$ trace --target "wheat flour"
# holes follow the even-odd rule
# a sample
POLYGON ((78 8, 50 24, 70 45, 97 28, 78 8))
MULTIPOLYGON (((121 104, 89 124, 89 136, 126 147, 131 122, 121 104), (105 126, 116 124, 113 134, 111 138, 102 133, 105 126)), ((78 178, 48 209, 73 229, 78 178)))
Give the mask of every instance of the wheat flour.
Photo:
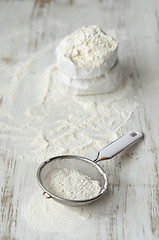
POLYGON ((63 198, 73 200, 85 200, 90 199, 97 196, 100 192, 101 188, 99 182, 95 180, 93 180, 88 176, 74 170, 70 170, 65 168, 63 169, 54 169, 49 172, 46 181, 46 185, 48 190, 54 194, 63 198))

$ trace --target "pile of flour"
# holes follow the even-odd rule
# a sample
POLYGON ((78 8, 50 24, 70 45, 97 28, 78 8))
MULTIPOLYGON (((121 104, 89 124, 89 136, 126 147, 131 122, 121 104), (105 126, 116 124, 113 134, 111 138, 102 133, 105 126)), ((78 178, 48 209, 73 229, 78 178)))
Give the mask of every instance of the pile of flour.
MULTIPOLYGON (((73 63, 79 67, 92 68, 99 67, 106 62, 112 53, 112 52, 116 51, 118 45, 116 41, 102 31, 101 31, 99 27, 95 25, 91 26, 84 26, 62 40, 57 50, 60 48, 64 55, 64 57, 70 58, 73 63)), ((116 56, 114 56, 114 61, 116 61, 116 56)))
POLYGON ((77 200, 85 200, 90 199, 97 196, 100 192, 101 188, 99 182, 91 179, 90 177, 74 170, 70 170, 65 168, 63 169, 54 169, 48 173, 46 181, 46 185, 48 190, 54 194, 61 197, 66 199, 77 200))

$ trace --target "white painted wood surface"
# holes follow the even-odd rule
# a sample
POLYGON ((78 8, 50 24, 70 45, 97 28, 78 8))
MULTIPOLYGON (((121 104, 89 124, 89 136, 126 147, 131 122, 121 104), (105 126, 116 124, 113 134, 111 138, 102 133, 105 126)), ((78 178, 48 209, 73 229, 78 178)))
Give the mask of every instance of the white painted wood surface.
MULTIPOLYGON (((7 140, 3 138, 3 129, 0 139, 6 147, 1 149, 0 166, 1 193, 0 210, 0 236, 2 240, 15 239, 65 239, 96 239, 101 240, 108 239, 154 240, 159 239, 159 162, 158 158, 159 144, 159 127, 158 123, 159 115, 158 105, 159 101, 159 65, 158 61, 159 57, 159 1, 132 1, 128 0, 124 1, 91 1, 61 0, 57 1, 43 0, 26 1, 0 1, 0 57, 1 65, 6 66, 1 69, 0 78, 1 89, 10 81, 12 73, 9 75, 5 74, 5 67, 11 71, 18 62, 23 61, 33 54, 39 51, 47 44, 54 42, 54 45, 64 36, 85 24, 97 24, 105 30, 111 28, 116 29, 119 41, 122 41, 122 52, 123 50, 121 62, 124 71, 132 77, 135 90, 135 96, 139 103, 138 108, 133 114, 130 120, 122 127, 121 132, 129 131, 129 129, 142 129, 145 135, 144 141, 136 146, 135 150, 122 155, 122 162, 121 157, 112 162, 107 162, 106 166, 109 179, 109 190, 105 196, 91 207, 96 209, 93 215, 93 222, 92 230, 88 220, 89 231, 85 228, 79 227, 80 234, 78 238, 76 233, 72 234, 59 232, 49 233, 33 230, 26 223, 21 220, 21 207, 29 196, 28 189, 31 185, 34 192, 37 188, 35 175, 38 164, 31 161, 17 160, 16 154, 16 148, 12 147, 12 153, 8 154, 7 147, 8 149, 10 139, 9 132, 7 140)), ((1 107, 4 104, 2 99, 1 107)), ((87 221, 83 224, 87 225, 87 221)))

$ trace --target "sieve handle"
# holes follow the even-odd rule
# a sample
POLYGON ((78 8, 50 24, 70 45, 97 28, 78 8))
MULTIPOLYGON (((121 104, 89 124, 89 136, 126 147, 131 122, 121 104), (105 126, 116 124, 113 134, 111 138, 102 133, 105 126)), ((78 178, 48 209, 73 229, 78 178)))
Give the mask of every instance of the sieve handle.
POLYGON ((107 146, 101 150, 99 151, 97 159, 94 161, 96 162, 113 158, 115 156, 122 151, 132 145, 138 141, 143 137, 143 133, 142 132, 134 131, 130 131, 125 135, 116 140, 112 143, 107 146))

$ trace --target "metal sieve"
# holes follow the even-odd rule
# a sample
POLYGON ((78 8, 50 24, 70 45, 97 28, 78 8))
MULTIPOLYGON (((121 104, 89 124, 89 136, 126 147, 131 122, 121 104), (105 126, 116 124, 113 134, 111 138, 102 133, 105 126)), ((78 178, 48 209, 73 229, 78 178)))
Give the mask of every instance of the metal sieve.
POLYGON ((98 164, 99 161, 111 159, 112 158, 122 151, 138 141, 143 137, 143 133, 136 131, 130 131, 130 132, 116 140, 98 152, 97 158, 93 161, 87 158, 79 156, 73 155, 67 155, 54 157, 46 161, 41 164, 37 171, 37 176, 38 182, 40 186, 44 191, 43 195, 47 198, 52 198, 60 203, 72 206, 78 206, 90 203, 98 199, 106 192, 107 188, 107 178, 106 174, 102 168, 98 164), (90 178, 99 182, 101 189, 100 193, 95 197, 90 199, 80 200, 72 200, 63 198, 57 195, 50 191, 47 185, 47 181, 46 180, 49 173, 52 169, 63 169, 65 168, 77 171, 90 177, 90 178))

